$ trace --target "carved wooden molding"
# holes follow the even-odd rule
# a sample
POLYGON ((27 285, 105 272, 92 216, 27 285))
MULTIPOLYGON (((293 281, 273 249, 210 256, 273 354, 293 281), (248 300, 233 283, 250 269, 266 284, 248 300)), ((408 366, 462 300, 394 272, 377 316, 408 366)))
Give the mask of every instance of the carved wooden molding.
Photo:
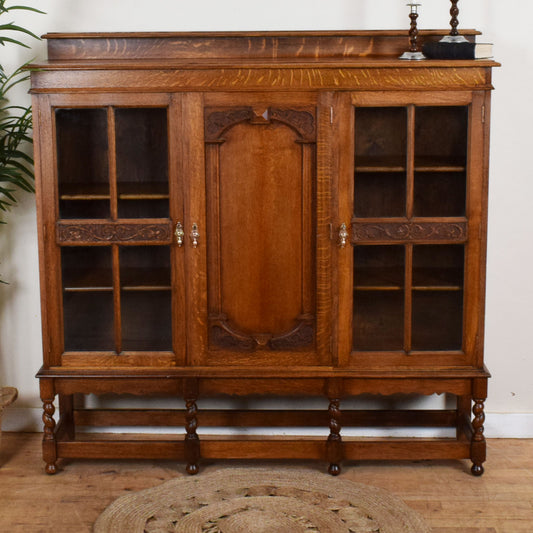
POLYGON ((310 139, 314 138, 315 134, 315 120, 314 115, 310 112, 291 109, 284 109, 272 108, 270 111, 272 120, 277 120, 290 126, 297 130, 303 138, 310 139))
POLYGON ((316 124, 314 115, 311 111, 292 109, 265 108, 263 113, 258 113, 251 107, 243 107, 239 108, 235 108, 214 110, 206 113, 205 122, 205 136, 207 142, 220 142, 222 134, 233 126, 241 122, 249 122, 253 124, 269 124, 273 121, 281 122, 294 129, 303 140, 310 141, 315 139, 316 124))
POLYGON ((141 91, 233 90, 237 87, 243 90, 282 89, 299 90, 326 89, 335 90, 354 90, 377 89, 381 90, 438 89, 448 90, 457 89, 492 89, 487 67, 481 66, 477 67, 454 67, 444 68, 419 66, 414 69, 410 63, 408 68, 386 67, 380 68, 342 67, 258 68, 194 69, 146 70, 141 77, 136 70, 115 70, 108 68, 92 72, 90 76, 83 70, 78 71, 74 70, 62 72, 60 78, 54 71, 43 71, 35 73, 32 92, 54 92, 78 89, 96 91, 108 91, 116 88, 122 91, 126 89, 141 91))
POLYGON ((352 243, 383 241, 437 241, 441 240, 463 242, 467 240, 467 222, 395 222, 385 223, 363 222, 352 222, 352 243))
POLYGON ((218 140, 222 133, 232 126, 241 122, 251 120, 254 116, 254 114, 251 107, 245 107, 241 108, 236 108, 225 110, 214 111, 206 115, 205 122, 205 134, 206 140, 218 140))
POLYGON ((249 335, 239 332, 231 327, 225 315, 210 318, 209 340, 212 345, 219 348, 243 351, 272 350, 277 351, 306 348, 312 345, 314 340, 314 322, 313 318, 306 315, 301 317, 297 325, 290 331, 281 335, 265 334, 259 334, 249 335))
POLYGON ((156 223, 152 224, 140 223, 122 223, 118 222, 100 223, 71 223, 59 222, 57 226, 57 243, 62 244, 99 243, 106 242, 114 243, 129 242, 147 242, 170 243, 172 239, 171 227, 169 223, 156 223))

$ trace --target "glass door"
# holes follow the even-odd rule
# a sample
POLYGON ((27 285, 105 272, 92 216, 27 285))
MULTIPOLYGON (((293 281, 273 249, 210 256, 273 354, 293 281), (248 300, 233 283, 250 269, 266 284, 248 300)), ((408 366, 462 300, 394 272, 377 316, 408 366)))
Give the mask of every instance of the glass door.
POLYGON ((468 264, 468 236, 467 197, 469 166, 467 161, 470 121, 470 105, 435 106, 407 104, 393 107, 377 106, 354 107, 354 140, 353 215, 350 234, 353 252, 352 264, 353 294, 352 299, 351 364, 375 365, 386 356, 391 364, 409 364, 415 361, 423 365, 437 361, 464 362, 465 300, 465 269, 468 264))
MULTIPOLYGON (((171 265, 177 260, 172 242, 171 210, 176 210, 171 201, 170 178, 175 171, 169 151, 169 106, 141 107, 119 105, 102 107, 58 107, 53 111, 57 145, 58 242, 60 248, 62 299, 63 360, 83 365, 97 356, 99 363, 117 365, 174 365, 185 357, 178 341, 180 330, 180 313, 172 287, 175 274, 171 265)), ((173 196, 179 196, 178 187, 174 185, 173 196)))

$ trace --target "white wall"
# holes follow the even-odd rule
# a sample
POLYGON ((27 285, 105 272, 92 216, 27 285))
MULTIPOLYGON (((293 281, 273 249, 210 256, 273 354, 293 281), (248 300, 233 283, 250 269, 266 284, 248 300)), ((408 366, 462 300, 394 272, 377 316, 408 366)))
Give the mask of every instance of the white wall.
MULTIPOLYGON (((531 231, 533 227, 529 214, 533 196, 533 178, 529 150, 533 150, 531 90, 533 83, 533 44, 529 35, 533 6, 529 0, 506 2, 491 0, 471 0, 461 2, 460 27, 480 29, 483 33, 482 41, 495 43, 496 59, 503 63, 503 67, 495 70, 493 79, 496 90, 493 95, 486 338, 486 362, 494 377, 490 382, 487 406, 487 435, 533 436, 533 351, 530 340, 533 323, 533 251, 531 231)), ((99 0, 83 1, 61 0, 33 0, 33 4, 47 12, 46 16, 22 12, 15 17, 17 22, 39 34, 46 32, 184 30, 385 29, 408 27, 406 0, 271 0, 267 2, 244 0, 197 0, 193 2, 181 0, 99 0)), ((21 394, 16 407, 6 413, 4 427, 18 429, 33 427, 26 408, 40 408, 37 382, 33 376, 40 366, 41 353, 37 250, 34 199, 32 195, 20 195, 22 203, 7 216, 8 226, 0 226, 0 276, 11 284, 0 286, 0 384, 16 386, 21 394)), ((426 0, 420 9, 419 28, 447 28, 449 19, 449 2, 445 0, 426 0)), ((44 44, 28 41, 33 50, 22 51, 8 45, 1 50, 1 62, 8 68, 33 57, 45 58, 44 44)), ((26 102, 28 98, 21 90, 16 97, 17 101, 26 102)))

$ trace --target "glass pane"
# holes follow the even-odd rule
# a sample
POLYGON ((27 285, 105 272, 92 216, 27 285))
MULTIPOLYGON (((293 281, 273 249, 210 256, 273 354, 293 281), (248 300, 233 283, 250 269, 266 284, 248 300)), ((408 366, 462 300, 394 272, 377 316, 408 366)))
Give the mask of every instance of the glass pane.
POLYGON ((368 173, 364 172, 356 172, 355 176, 354 191, 354 212, 356 217, 401 217, 405 215, 406 203, 406 173, 398 172, 368 173))
POLYGON ((388 246, 354 246, 354 288, 353 349, 362 351, 389 350, 403 350, 404 324, 404 302, 405 252, 403 246, 395 245, 388 246))
POLYGON ((433 286, 458 290, 462 290, 463 286, 464 264, 464 245, 414 245, 413 250, 413 288, 433 286))
POLYGON ((170 291, 165 292, 147 291, 123 291, 121 295, 122 323, 122 351, 172 351, 171 319, 171 304, 170 291))
POLYGON ((355 217, 383 217, 404 216, 406 207, 406 169, 407 147, 407 113, 406 108, 357 108, 355 112, 355 162, 354 207, 355 217))
POLYGON ((466 208, 466 171, 458 172, 415 172, 414 185, 414 215, 422 217, 439 217, 464 216, 466 208))
POLYGON ((462 321, 463 291, 418 291, 413 293, 413 307, 412 350, 461 350, 462 344, 462 321))
POLYGON ((464 271, 464 245, 418 245, 413 247, 413 303, 412 326, 412 350, 460 350, 462 345, 463 299, 464 271))
POLYGON ((407 127, 407 108, 399 107, 368 108, 362 107, 355 110, 355 148, 356 166, 366 165, 373 166, 377 165, 398 166, 406 167, 407 127))
POLYGON ((403 246, 395 245, 385 245, 381 246, 354 246, 354 280, 356 289, 367 289, 373 287, 382 287, 402 289, 404 285, 404 261, 405 255, 403 246))
POLYGON ((62 274, 64 290, 112 290, 113 282, 112 269, 111 248, 107 246, 101 246, 85 247, 64 247, 61 249, 62 267, 62 274))
POLYGON ((353 349, 357 351, 402 350, 403 346, 404 314, 404 294, 400 291, 357 291, 354 297, 353 342, 353 349))
POLYGON ((64 247, 61 251, 62 267, 64 318, 64 338, 66 351, 115 351, 114 332, 112 265, 110 247, 64 247))
POLYGON ((64 316, 64 329, 65 351, 115 351, 114 334, 113 297, 112 291, 65 291, 63 296, 64 316))
POLYGON ((55 114, 57 142, 57 165, 60 207, 60 216, 64 218, 108 218, 110 213, 109 198, 107 125, 107 113, 105 109, 57 109, 55 114))
POLYGON ((120 218, 165 218, 169 216, 168 156, 167 123, 167 108, 120 108, 115 110, 116 132, 117 169, 118 193, 118 213, 120 218))
POLYGON ((171 296, 170 251, 168 246, 134 246, 132 247, 121 247, 119 259, 120 263, 121 294, 122 336, 122 351, 157 350, 172 351, 171 296))
POLYGON ((464 167, 466 163, 468 127, 468 106, 459 107, 416 107, 415 122, 415 169, 422 170, 418 167, 453 166, 464 167))

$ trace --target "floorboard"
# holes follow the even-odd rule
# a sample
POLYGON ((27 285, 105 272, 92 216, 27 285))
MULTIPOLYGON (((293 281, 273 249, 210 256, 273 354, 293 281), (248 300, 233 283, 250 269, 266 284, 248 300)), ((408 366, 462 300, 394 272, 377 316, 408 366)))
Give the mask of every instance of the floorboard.
MULTIPOLYGON (((514 440, 501 439, 488 441, 488 458, 484 475, 480 479, 469 475, 470 464, 466 461, 377 462, 345 463, 341 476, 347 479, 384 488, 397 495, 408 505, 422 514, 435 533, 531 533, 533 529, 533 440, 514 440)), ((3 433, 0 445, 0 532, 51 533, 90 532, 93 523, 106 506, 118 497, 129 492, 151 487, 175 477, 184 475, 184 465, 170 461, 142 461, 82 460, 60 461, 60 472, 54 476, 44 474, 41 456, 41 435, 33 433, 3 433)), ((203 472, 229 465, 266 464, 260 461, 252 463, 211 461, 202 465, 203 472)), ((325 471, 325 464, 318 462, 282 462, 294 467, 325 471)))

